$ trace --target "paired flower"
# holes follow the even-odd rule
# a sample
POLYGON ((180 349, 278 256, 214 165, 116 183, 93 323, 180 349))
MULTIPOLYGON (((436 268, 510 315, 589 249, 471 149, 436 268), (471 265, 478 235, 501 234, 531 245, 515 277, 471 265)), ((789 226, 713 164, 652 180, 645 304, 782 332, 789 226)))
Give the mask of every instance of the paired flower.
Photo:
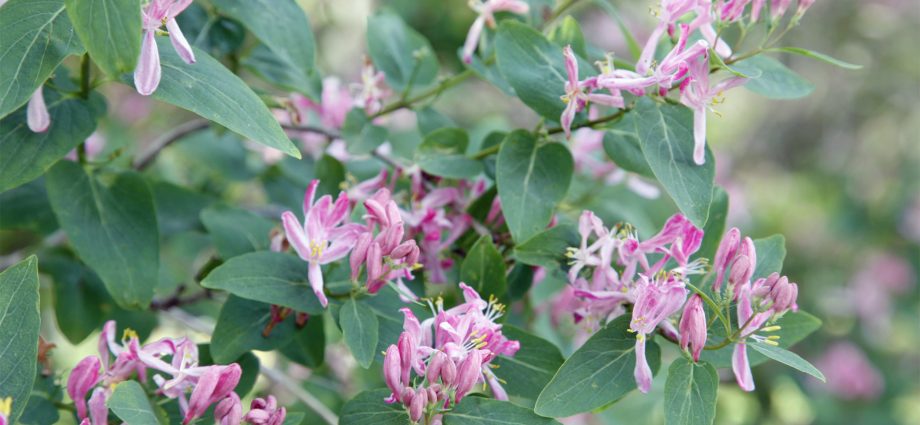
POLYGON ((725 91, 745 83, 748 79, 741 77, 732 77, 724 80, 714 85, 710 85, 709 65, 708 54, 704 53, 690 64, 687 78, 680 84, 680 101, 694 111, 694 152, 693 157, 696 164, 701 165, 705 163, 706 117, 706 110, 710 104, 719 103, 722 95, 725 91))
POLYGON ((312 180, 306 191, 303 205, 304 219, 303 226, 291 210, 282 213, 282 220, 286 238, 301 258, 309 263, 308 276, 311 287, 322 305, 327 307, 328 301, 324 293, 324 282, 321 266, 338 260, 346 256, 355 244, 363 226, 355 223, 343 223, 349 212, 349 203, 347 195, 343 191, 333 203, 331 195, 324 195, 314 203, 314 199, 319 180, 312 180))
POLYGON ((89 356, 80 361, 71 372, 66 385, 67 393, 74 402, 78 417, 83 425, 105 425, 107 421, 106 401, 117 383, 129 379, 135 375, 142 382, 146 382, 148 369, 154 370, 156 374, 153 379, 157 386, 157 394, 173 399, 177 399, 186 424, 203 415, 212 404, 219 402, 230 395, 238 383, 241 375, 241 370, 238 364, 199 366, 197 346, 186 338, 165 338, 141 346, 137 333, 126 329, 121 343, 115 342, 115 321, 107 321, 99 338, 99 356, 89 356), (86 397, 92 389, 92 393, 87 406, 86 397), (190 390, 190 398, 185 397, 190 390))
POLYGON ((567 138, 571 137, 571 126, 577 113, 581 111, 591 102, 603 105, 620 108, 624 107, 624 101, 618 90, 611 89, 612 94, 606 95, 591 93, 598 88, 598 80, 595 76, 579 82, 578 60, 571 47, 567 45, 563 50, 567 76, 567 80, 564 87, 565 93, 561 98, 566 105, 560 119, 560 123, 565 133, 567 138))
POLYGON ((640 273, 638 284, 635 289, 635 299, 630 326, 630 330, 637 333, 636 340, 636 362, 634 374, 639 390, 646 394, 650 389, 653 376, 645 355, 645 348, 647 336, 653 333, 658 325, 680 309, 687 297, 688 293, 683 279, 679 274, 671 273, 661 273, 652 278, 640 273))
POLYGON ((486 25, 493 29, 496 24, 494 13, 505 11, 517 14, 525 14, 529 12, 529 4, 522 0, 469 0, 469 6, 479 15, 470 28, 464 44, 462 53, 463 61, 468 64, 472 61, 472 56, 478 46, 482 31, 486 25))
POLYGON ((399 402, 406 407, 413 422, 419 422, 426 413, 439 419, 441 410, 459 402, 479 383, 487 383, 496 399, 507 400, 507 395, 501 385, 501 380, 492 373, 491 361, 498 355, 513 356, 520 347, 519 342, 507 339, 501 332, 501 325, 494 322, 504 311, 504 306, 491 299, 486 303, 475 290, 461 283, 465 303, 444 311, 440 298, 432 307, 433 317, 420 322, 408 308, 403 308, 404 320, 404 330, 396 344, 390 345, 386 351, 383 368, 386 383, 391 392, 386 402, 393 403, 399 402), (417 378, 412 380, 413 371, 417 378))
POLYGON ((171 43, 184 62, 191 64, 195 62, 194 53, 190 45, 182 33, 175 19, 177 15, 183 11, 191 4, 193 0, 151 0, 146 6, 142 12, 144 35, 142 40, 141 51, 137 66, 134 75, 135 86, 139 94, 147 96, 153 93, 157 88, 161 78, 161 70, 159 54, 155 36, 160 27, 165 24, 171 43))

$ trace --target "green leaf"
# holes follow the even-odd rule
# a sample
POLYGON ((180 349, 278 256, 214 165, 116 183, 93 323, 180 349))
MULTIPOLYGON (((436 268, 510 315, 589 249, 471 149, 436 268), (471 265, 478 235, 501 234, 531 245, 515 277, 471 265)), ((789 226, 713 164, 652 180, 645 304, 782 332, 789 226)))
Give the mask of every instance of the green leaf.
POLYGON ((41 86, 67 56, 80 54, 84 51, 65 11, 63 0, 52 0, 37 2, 33 0, 11 0, 3 5, 0 15, 0 26, 3 30, 3 35, 0 39, 0 119, 27 102, 37 88, 41 86))
POLYGON ((386 141, 388 134, 388 130, 384 127, 376 125, 368 118, 363 109, 357 108, 353 108, 346 116, 342 129, 342 136, 345 140, 349 152, 361 155, 370 153, 386 141))
POLYGON ((319 98, 321 91, 321 83, 315 73, 308 76, 303 74, 297 69, 293 68, 275 54, 267 46, 259 45, 253 48, 247 56, 243 59, 242 64, 245 68, 264 80, 281 88, 307 95, 312 98, 319 98))
POLYGON ((376 389, 362 392, 344 404, 341 411, 340 420, 340 425, 404 425, 410 423, 406 409, 399 403, 388 404, 383 400, 391 394, 388 389, 376 389))
POLYGON ((779 47, 777 48, 768 49, 771 51, 778 51, 796 54, 800 55, 821 61, 843 68, 853 70, 862 69, 864 65, 855 64, 834 58, 826 54, 821 53, 802 48, 794 47, 779 47))
POLYGON ((268 220, 244 210, 223 206, 205 208, 200 215, 201 220, 211 237, 221 258, 228 259, 250 252, 268 249, 270 244, 270 233, 275 224, 268 220))
POLYGON ((77 262, 62 256, 44 254, 41 268, 42 273, 51 276, 54 282, 53 288, 54 312, 57 319, 58 327, 68 340, 75 344, 81 342, 93 332, 101 328, 105 320, 103 307, 111 307, 111 301, 106 294, 104 286, 97 276, 77 262))
POLYGON ((50 206, 43 178, 39 178, 16 188, 0 194, 0 229, 6 230, 15 229, 26 229, 42 234, 50 234, 59 228, 50 206))
POLYGON ((291 308, 295 311, 321 315, 323 309, 312 290, 307 283, 307 273, 308 263, 292 255, 268 251, 261 251, 241 255, 230 259, 212 271, 200 284, 206 288, 224 290, 243 298, 291 308))
POLYGON ((669 368, 665 389, 664 409, 665 413, 665 425, 705 425, 712 424, 715 419, 717 395, 719 380, 716 369, 706 362, 694 363, 683 357, 678 357, 669 368))
POLYGON ((369 18, 367 26, 367 44, 369 54, 375 66, 385 73, 387 84, 397 90, 402 90, 409 86, 418 87, 427 85, 433 82, 437 76, 439 66, 434 51, 427 39, 411 28, 397 15, 390 13, 383 13, 369 18))
POLYGON ((723 235, 725 231, 729 202, 728 193, 722 188, 715 185, 709 212, 709 216, 706 225, 703 229, 704 233, 704 237, 699 249, 692 258, 705 258, 709 259, 713 258, 723 235))
POLYGON ((625 170, 639 174, 647 177, 654 178, 654 174, 650 167, 643 153, 639 142, 635 120, 635 113, 628 112, 617 122, 609 128, 605 130, 603 141, 603 147, 609 158, 613 160, 617 165, 625 170))
POLYGON ((416 151, 416 161, 422 170, 434 175, 448 178, 461 179, 474 177, 482 172, 483 168, 481 162, 465 156, 469 140, 466 132, 458 128, 442 128, 427 135, 416 151))
POLYGON ((60 423, 60 413, 54 403, 60 403, 64 392, 60 385, 56 384, 56 378, 53 373, 51 376, 44 376, 39 369, 28 402, 17 423, 23 425, 52 425, 60 423))
MULTIPOLYGON (((557 122, 566 105, 560 98, 564 93, 564 85, 567 80, 564 62, 563 49, 544 38, 538 31, 523 23, 511 20, 505 20, 500 25, 495 43, 498 68, 513 88, 522 102, 545 118, 557 122)), ((589 64, 579 64, 580 77, 588 76, 592 69, 589 64)))
MULTIPOLYGON (((771 332, 763 335, 775 335, 780 337, 777 341, 782 348, 789 348, 820 328, 822 323, 820 319, 802 310, 795 312, 787 312, 774 323, 782 328, 775 332, 771 332)), ((731 367, 733 344, 721 349, 713 351, 704 349, 701 358, 719 368, 731 367)), ((766 362, 768 358, 758 352, 749 350, 748 354, 749 362, 752 367, 766 362)), ((722 328, 714 324, 720 330, 722 328)))
POLYGON ((510 340, 520 341, 520 350, 512 357, 499 356, 492 362, 499 367, 493 373, 507 383, 502 385, 509 395, 520 397, 533 401, 539 396, 540 392, 553 377, 565 360, 557 347, 548 341, 534 335, 530 334, 519 328, 506 324, 502 326, 502 334, 510 340))
POLYGON ((564 225, 558 225, 539 233, 514 247, 514 258, 525 264, 550 268, 556 268, 567 262, 566 252, 567 248, 577 246, 580 240, 575 226, 564 225))
POLYGON ((778 273, 782 271, 784 259, 786 255, 785 240, 784 236, 777 234, 769 237, 754 240, 755 251, 757 256, 757 261, 755 270, 751 280, 755 280, 759 278, 766 277, 772 273, 776 272, 778 273))
POLYGON ((211 341, 211 356, 217 363, 226 364, 231 362, 251 350, 259 350, 266 351, 281 347, 291 342, 295 331, 293 316, 273 327, 267 338, 262 334, 271 320, 271 305, 231 295, 224 304, 218 317, 211 341))
MULTIPOLYGON (((186 64, 175 51, 166 37, 157 37, 162 69, 162 77, 159 85, 152 98, 186 109, 223 126, 247 139, 281 151, 296 158, 301 158, 300 152, 284 132, 268 108, 249 86, 220 63, 203 51, 193 48, 197 62, 193 64, 186 64)), ((121 78, 126 84, 133 85, 133 79, 129 74, 121 78)))
POLYGON ((107 407, 119 418, 127 424, 136 425, 157 425, 161 424, 143 388, 138 382, 129 380, 118 384, 106 402, 107 407))
POLYGON ((161 236, 168 236, 191 230, 199 230, 202 224, 199 219, 202 210, 213 202, 211 196, 188 188, 164 181, 151 181, 150 184, 156 207, 158 225, 161 236))
POLYGON ((130 172, 117 175, 111 185, 105 185, 94 176, 87 175, 81 165, 68 161, 61 161, 46 174, 46 183, 50 200, 56 217, 82 260, 96 272, 105 284, 108 291, 119 305, 128 308, 146 308, 151 300, 158 280, 159 258, 159 235, 152 195, 145 181, 138 175, 130 172))
POLYGON ((693 114, 691 110, 682 106, 658 103, 648 98, 641 98, 635 109, 637 115, 635 120, 640 146, 647 162, 657 179, 675 202, 679 209, 699 228, 703 228, 707 220, 712 199, 715 169, 714 159, 707 148, 705 165, 695 165, 693 158, 694 141, 693 132, 693 114))
POLYGON ((487 234, 480 237, 477 241, 469 250, 461 265, 460 272, 460 280, 473 288, 486 299, 489 295, 493 295, 497 298, 503 296, 507 289, 505 264, 502 255, 494 245, 491 236, 487 234))
POLYGON ((47 171, 51 166, 86 139, 96 127, 96 112, 87 101, 79 99, 55 100, 48 104, 51 124, 47 131, 39 133, 32 132, 26 125, 26 113, 24 109, 13 114, 0 121, 0 193, 33 180, 47 171))
POLYGON ((780 347, 769 345, 754 341, 747 344, 751 348, 765 356, 812 376, 826 383, 826 379, 822 372, 806 360, 802 358, 797 354, 780 347))
POLYGON ((27 405, 36 375, 39 333, 41 321, 39 309, 39 282, 37 269, 38 259, 33 255, 0 273, 0 354, 0 399, 11 397, 13 401, 12 410, 8 417, 8 422, 14 425, 27 405))
POLYGON ((814 85, 775 59, 760 55, 734 63, 734 69, 744 74, 753 75, 760 71, 760 76, 749 80, 745 85, 746 88, 756 93, 771 99, 794 99, 806 96, 814 90, 814 85))
MULTIPOLYGON (((597 332, 565 362, 542 392, 537 400, 535 410, 538 414, 553 417, 565 417, 580 413, 591 411, 617 400, 637 387, 634 376, 636 334, 628 331, 630 318, 627 314, 619 317, 597 332)), ((646 355, 652 372, 656 373, 660 365, 660 349, 650 336, 646 346, 646 355)))
POLYGON ((314 369, 319 367, 323 364, 325 351, 326 341, 324 323, 322 315, 312 315, 303 329, 296 330, 293 340, 287 345, 281 348, 281 352, 291 360, 310 368, 314 369))
POLYGON ((444 425, 559 425, 559 422, 553 419, 539 416, 529 409, 521 407, 507 401, 502 401, 478 397, 466 397, 450 411, 443 416, 444 425))
POLYGON ((134 71, 140 52, 142 33, 141 4, 137 1, 111 0, 64 0, 67 12, 75 31, 95 63, 110 76, 117 77, 124 73, 134 71))
POLYGON ((556 204, 564 198, 570 185, 574 167, 571 154, 564 145, 557 143, 546 143, 539 145, 532 134, 523 130, 518 130, 509 134, 499 150, 496 167, 498 192, 501 200, 503 213, 514 240, 523 241, 544 230, 552 217, 556 204))
POLYGON ((378 341, 378 319, 368 305, 360 304, 353 299, 349 299, 342 306, 340 310, 339 323, 341 327, 345 341, 358 363, 364 368, 369 368, 373 361, 378 341))
POLYGON ((582 31, 576 19, 570 15, 566 15, 560 25, 554 28, 548 39, 563 48, 569 44, 576 55, 584 58, 588 57, 585 39, 582 31))
POLYGON ((421 133, 426 136, 435 131, 444 128, 457 127, 455 123, 448 117, 435 110, 435 109, 429 106, 425 106, 416 111, 416 117, 418 126, 421 133))
POLYGON ((285 63, 298 71, 300 75, 307 76, 312 72, 314 64, 314 40, 308 19, 302 8, 295 1, 289 0, 213 0, 212 4, 222 13, 241 22, 265 45, 279 58, 285 63))

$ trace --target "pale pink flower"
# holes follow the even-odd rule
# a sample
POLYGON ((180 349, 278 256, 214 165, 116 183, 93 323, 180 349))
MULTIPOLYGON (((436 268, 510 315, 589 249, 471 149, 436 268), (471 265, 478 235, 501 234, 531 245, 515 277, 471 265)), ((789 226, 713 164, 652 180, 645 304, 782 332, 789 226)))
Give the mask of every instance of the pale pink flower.
POLYGON ((286 416, 286 409, 277 405, 277 402, 274 396, 269 395, 267 398, 257 398, 252 401, 250 411, 245 415, 244 420, 253 425, 282 425, 286 416))
POLYGON ((344 87, 339 79, 334 77, 328 77, 322 80, 322 90, 320 102, 316 102, 305 96, 295 93, 291 95, 291 101, 293 106, 297 111, 300 116, 300 121, 308 112, 312 111, 319 119, 320 124, 325 128, 330 129, 340 129, 344 123, 347 114, 351 109, 355 101, 350 94, 348 88, 344 87))
POLYGON ((222 400, 232 393, 239 381, 241 374, 241 370, 238 364, 234 363, 226 366, 207 366, 201 375, 191 394, 182 424, 186 425, 195 419, 203 415, 211 405, 222 400))
POLYGON ((707 329, 705 313, 703 308, 702 299, 699 295, 693 295, 686 303, 683 314, 680 320, 679 327, 680 347, 685 350, 692 346, 692 354, 694 361, 698 361, 707 339, 707 329))
POLYGON ((469 5, 478 15, 476 19, 471 26, 468 33, 464 44, 462 53, 463 61, 468 64, 472 61, 472 56, 478 46, 482 31, 487 24, 490 28, 494 28, 496 24, 494 13, 497 12, 505 11, 517 14, 525 14, 529 12, 529 4, 522 0, 470 0, 469 5))
POLYGON ((320 180, 313 180, 306 190, 303 205, 304 221, 302 225, 292 211, 286 211, 281 215, 286 237, 300 257, 309 263, 308 279, 313 290, 322 305, 326 306, 328 301, 323 291, 324 285, 321 265, 337 261, 347 255, 354 245, 362 228, 361 224, 351 223, 342 224, 348 214, 349 207, 348 196, 342 191, 334 203, 331 196, 325 195, 314 203, 314 196, 320 180))
POLYGON ((745 83, 747 79, 739 77, 732 77, 724 80, 714 85, 710 85, 709 74, 709 63, 707 54, 703 54, 690 64, 688 77, 681 84, 680 88, 681 94, 679 101, 694 111, 694 162, 699 165, 705 164, 706 122, 706 109, 727 90, 745 83))
POLYGON ((46 131, 50 125, 50 115, 43 96, 43 86, 39 86, 33 94, 30 99, 27 106, 27 123, 30 130, 37 133, 46 131))
POLYGON ((93 387, 99 382, 101 362, 99 358, 95 356, 88 356, 82 360, 73 368, 67 382, 66 388, 68 394, 73 401, 79 418, 83 419, 88 417, 87 412, 86 396, 93 387))
POLYGON ((366 114, 372 115, 378 112, 382 107, 384 99, 391 95, 391 91, 387 86, 385 82, 385 74, 381 71, 376 70, 372 62, 366 57, 361 72, 361 82, 350 85, 353 99, 353 106, 364 109, 366 114))
POLYGON ((561 98, 566 105, 560 117, 560 123, 565 133, 567 138, 571 137, 571 126, 577 113, 581 111, 591 102, 612 107, 623 108, 625 103, 618 91, 612 90, 610 95, 592 93, 593 90, 598 88, 597 78, 593 77, 579 82, 578 60, 570 46, 563 48, 564 60, 567 76, 567 80, 564 86, 565 93, 561 98))
POLYGON ((241 402, 238 395, 234 392, 231 392, 228 396, 219 402, 215 407, 214 414, 215 420, 218 425, 239 425, 242 421, 243 418, 241 402))
POLYGON ((161 73, 159 54, 155 36, 160 27, 165 24, 169 34, 170 41, 182 60, 190 64, 195 62, 194 53, 190 45, 182 33, 175 19, 177 15, 187 8, 193 0, 151 0, 142 12, 144 35, 142 40, 141 51, 134 75, 135 87, 140 95, 151 95, 156 89, 160 81, 161 73))

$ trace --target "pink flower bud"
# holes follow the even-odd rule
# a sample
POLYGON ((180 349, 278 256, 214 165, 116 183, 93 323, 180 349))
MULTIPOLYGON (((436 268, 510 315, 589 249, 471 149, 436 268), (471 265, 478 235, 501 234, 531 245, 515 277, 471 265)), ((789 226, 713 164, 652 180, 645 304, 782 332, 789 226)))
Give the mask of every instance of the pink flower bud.
POLYGON ((420 388, 411 401, 409 408, 409 412, 410 420, 417 423, 421 420, 424 410, 428 403, 428 393, 424 388, 420 388))
POLYGON ((438 379, 442 368, 445 362, 449 362, 446 355, 441 351, 437 351, 432 354, 426 370, 426 376, 429 383, 435 383, 438 379))
POLYGON ((208 366, 206 370, 201 376, 190 397, 188 406, 182 425, 186 425, 192 421, 205 413, 210 405, 223 399, 228 396, 236 386, 239 381, 241 374, 241 370, 238 364, 234 363, 226 366, 208 366))
POLYGON ((161 78, 161 73, 160 60, 155 35, 155 30, 146 30, 142 40, 141 51, 137 65, 134 74, 134 81, 137 92, 142 95, 147 96, 152 94, 157 88, 161 78))
POLYGON ((441 366, 440 373, 441 381, 445 386, 449 387, 453 386, 456 382, 457 376, 457 367, 453 361, 449 360, 441 366))
POLYGON ((385 227, 390 225, 389 219, 388 219, 385 207, 381 204, 375 199, 371 198, 372 199, 368 199, 363 203, 369 215, 369 218, 378 222, 381 226, 385 227))
POLYGON ((218 425, 239 425, 242 420, 242 407, 241 402, 238 396, 235 392, 231 392, 229 395, 218 403, 215 408, 214 413, 215 420, 218 425))
POLYGON ((377 242, 373 242, 368 250, 366 267, 368 278, 368 282, 372 282, 380 279, 383 275, 382 252, 381 246, 377 242))
POLYGON ((716 273, 715 280, 713 284, 713 290, 718 291, 721 287, 723 280, 724 274, 731 262, 735 256, 740 244, 740 230, 736 228, 731 228, 723 237, 718 248, 713 260, 713 269, 716 273))
POLYGON ((732 263, 729 274, 728 281, 729 285, 734 288, 738 285, 743 284, 749 281, 754 271, 749 257, 745 255, 738 255, 732 263))
POLYGON ((349 260, 351 271, 351 279, 357 279, 360 273, 360 267, 365 261, 367 257, 367 253, 373 238, 373 235, 369 232, 363 232, 358 238, 349 260))
POLYGON ((90 398, 89 403, 89 411, 92 425, 107 425, 108 413, 108 409, 106 405, 106 400, 107 398, 105 389, 101 387, 97 387, 90 398))
POLYGON ((706 318, 702 303, 702 298, 698 295, 693 295, 686 303, 679 325, 680 345, 682 349, 687 350, 688 346, 692 346, 692 354, 694 361, 698 361, 703 348, 706 342, 707 336, 706 318))
POLYGON ((75 366, 70 375, 67 382, 67 393, 74 402, 77 411, 78 417, 82 419, 87 417, 86 396, 90 389, 98 383, 101 363, 99 358, 95 356, 88 356, 82 360, 75 366))
POLYGON ((482 357, 479 350, 474 349, 468 353, 466 358, 462 360, 458 369, 457 384, 455 398, 455 403, 459 403, 462 399, 474 386, 478 382, 482 372, 481 371, 482 357))
POLYGON ((253 425, 282 425, 286 416, 286 409, 283 407, 278 407, 275 397, 270 395, 266 399, 258 398, 252 401, 250 411, 244 418, 245 421, 253 425))
POLYGON ((390 345, 387 350, 384 359, 384 376, 386 384, 398 401, 402 392, 404 386, 400 378, 401 374, 401 357, 398 349, 396 345, 390 345))
POLYGON ((27 106, 27 123, 30 130, 37 133, 46 131, 50 125, 50 116, 43 95, 43 86, 39 86, 30 99, 27 106))

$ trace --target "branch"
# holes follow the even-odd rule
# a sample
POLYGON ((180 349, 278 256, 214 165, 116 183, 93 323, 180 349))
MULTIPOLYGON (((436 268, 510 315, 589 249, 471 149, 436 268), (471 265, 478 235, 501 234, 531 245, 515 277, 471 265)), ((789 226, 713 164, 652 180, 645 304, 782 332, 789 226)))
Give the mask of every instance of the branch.
MULTIPOLYGON (((260 373, 271 381, 287 390, 295 397, 306 405, 323 418, 324 421, 330 425, 337 425, 339 421, 339 417, 314 396, 306 391, 296 382, 282 372, 266 365, 260 363, 260 373)), ((190 329, 203 334, 209 335, 213 334, 215 325, 212 320, 192 315, 178 308, 169 309, 162 313, 190 329)))
POLYGON ((147 168, 156 158, 162 150, 178 140, 190 134, 207 128, 210 124, 207 120, 201 119, 197 119, 179 125, 169 132, 156 139, 152 144, 151 148, 136 158, 133 165, 135 170, 141 171, 147 168))
MULTIPOLYGON (((586 127, 592 127, 596 125, 608 122, 613 121, 621 117, 631 109, 629 108, 624 108, 613 114, 578 124, 571 127, 571 130, 574 130, 586 127)), ((548 129, 547 133, 551 135, 560 133, 564 132, 564 128, 559 127, 548 129)))

